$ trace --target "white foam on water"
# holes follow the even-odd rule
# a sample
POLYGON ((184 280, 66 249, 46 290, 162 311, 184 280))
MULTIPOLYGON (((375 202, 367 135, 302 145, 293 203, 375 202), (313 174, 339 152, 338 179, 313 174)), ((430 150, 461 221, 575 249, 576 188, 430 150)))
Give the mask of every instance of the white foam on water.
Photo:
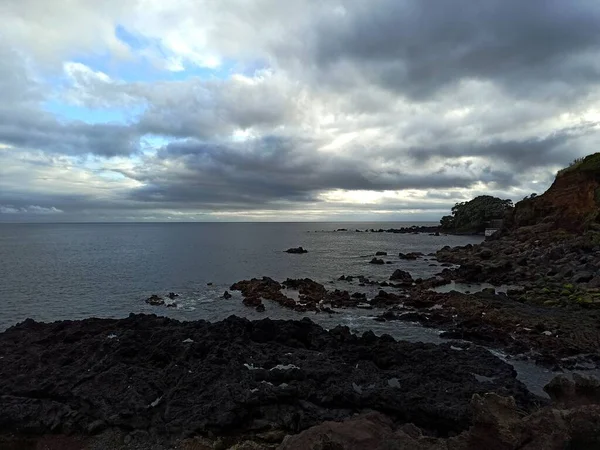
POLYGON ((300 368, 292 364, 287 364, 289 365, 278 365, 270 369, 271 371, 274 370, 287 370, 298 369, 300 368))

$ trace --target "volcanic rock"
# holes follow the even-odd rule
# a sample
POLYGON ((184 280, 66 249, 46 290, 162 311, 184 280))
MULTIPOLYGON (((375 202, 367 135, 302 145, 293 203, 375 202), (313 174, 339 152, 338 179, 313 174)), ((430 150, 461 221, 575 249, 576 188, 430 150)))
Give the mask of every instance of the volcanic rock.
POLYGON ((43 324, 29 319, 0 334, 0 433, 36 435, 68 433, 84 434, 102 420, 108 429, 143 430, 151 436, 190 436, 198 433, 233 434, 261 425, 294 433, 329 420, 342 420, 366 409, 385 411, 393 420, 409 421, 441 436, 466 430, 472 424, 469 400, 474 394, 490 392, 513 396, 519 409, 528 410, 538 402, 515 377, 514 369, 485 350, 475 347, 463 352, 451 350, 450 345, 398 342, 388 336, 377 337, 370 331, 359 338, 343 326, 327 331, 307 319, 300 321, 276 321, 268 319, 252 322, 235 316, 214 324, 203 321, 180 322, 169 318, 133 314, 125 319, 91 319, 43 324), (492 381, 481 382, 473 374, 489 377, 492 381), (401 388, 390 386, 389 379, 395 379, 401 388), (119 339, 106 339, 116 334, 119 339))
POLYGON ((301 247, 302 246, 295 248, 290 248, 285 251, 286 253, 295 254, 301 254, 308 253, 308 251, 301 247))
POLYGON ((153 294, 153 295, 145 300, 146 303, 151 305, 154 306, 161 306, 165 304, 164 299, 155 294, 153 294))
POLYGON ((401 270, 402 269, 396 269, 390 277, 390 280, 395 281, 399 281, 406 284, 411 284, 413 283, 413 279, 409 272, 401 270))

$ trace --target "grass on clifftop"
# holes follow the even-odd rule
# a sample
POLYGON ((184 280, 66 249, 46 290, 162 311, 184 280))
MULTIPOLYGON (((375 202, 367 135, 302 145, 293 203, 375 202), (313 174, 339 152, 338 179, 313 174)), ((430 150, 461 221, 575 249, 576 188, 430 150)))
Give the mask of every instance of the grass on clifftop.
POLYGON ((592 172, 596 171, 600 171, 600 153, 596 153, 583 158, 579 158, 573 161, 568 167, 563 169, 558 172, 557 176, 559 176, 576 171, 592 172))

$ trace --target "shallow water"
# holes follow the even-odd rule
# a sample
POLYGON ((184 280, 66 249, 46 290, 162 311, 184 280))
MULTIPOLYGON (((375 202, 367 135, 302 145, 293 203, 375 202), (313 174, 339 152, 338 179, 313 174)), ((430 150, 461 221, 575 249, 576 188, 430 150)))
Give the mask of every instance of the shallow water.
POLYGON ((522 289, 521 287, 513 285, 505 285, 495 286, 489 283, 459 283, 452 281, 453 282, 443 285, 432 288, 433 291, 441 293, 448 293, 452 291, 455 291, 463 293, 476 293, 481 291, 487 288, 494 288, 497 293, 505 293, 509 290, 513 289, 515 290, 522 289))

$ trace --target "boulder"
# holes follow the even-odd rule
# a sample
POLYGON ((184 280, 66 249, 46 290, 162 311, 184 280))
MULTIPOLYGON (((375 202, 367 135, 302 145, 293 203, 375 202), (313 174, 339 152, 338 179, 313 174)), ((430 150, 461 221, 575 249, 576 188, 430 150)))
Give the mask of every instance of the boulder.
POLYGON ((380 265, 384 265, 385 263, 383 259, 375 258, 374 258, 368 263, 373 264, 380 265))
POLYGON ((315 450, 336 449, 372 450, 381 448, 384 442, 392 440, 394 436, 393 423, 389 418, 377 412, 374 412, 341 422, 328 421, 307 430, 299 434, 286 437, 277 450, 315 450))
POLYGON ((588 283, 588 287, 593 288, 600 288, 600 275, 595 275, 588 283))
POLYGON ((492 250, 488 249, 483 249, 478 255, 480 258, 486 260, 492 258, 492 257, 494 254, 492 250))
POLYGON ((260 297, 258 296, 248 296, 243 299, 243 304, 250 307, 255 307, 260 306, 262 305, 262 301, 260 297))
POLYGON ((587 377, 574 373, 572 376, 572 380, 563 375, 556 376, 551 382, 544 387, 544 391, 548 394, 554 403, 561 406, 570 408, 578 406, 590 405, 595 404, 600 405, 600 380, 595 378, 587 377))
POLYGON ((387 252, 383 251, 377 251, 375 254, 375 256, 387 256, 387 252))
POLYGON ((376 307, 386 307, 401 304, 404 298, 395 294, 387 292, 383 290, 380 290, 376 297, 370 300, 370 304, 376 307))
POLYGON ((410 273, 406 271, 400 269, 396 269, 390 277, 390 280, 395 281, 399 281, 403 283, 408 283, 412 284, 413 283, 413 279, 410 273))
POLYGON ((150 305, 155 306, 160 306, 165 305, 165 303, 164 299, 155 294, 153 294, 153 295, 146 299, 145 302, 150 305))
POLYGON ((572 280, 576 283, 586 283, 590 281, 594 278, 595 274, 592 272, 582 271, 584 272, 579 272, 574 275, 572 280))
POLYGON ((404 253, 400 252, 399 254, 399 258, 401 259, 408 260, 415 260, 424 255, 420 252, 416 252, 404 253))
POLYGON ((226 290, 223 294, 222 298, 224 299, 228 299, 232 298, 232 295, 227 291, 226 290))
POLYGON ((285 251, 286 253, 295 254, 301 254, 308 253, 308 251, 304 249, 304 248, 300 246, 301 247, 291 248, 290 248, 285 251))

